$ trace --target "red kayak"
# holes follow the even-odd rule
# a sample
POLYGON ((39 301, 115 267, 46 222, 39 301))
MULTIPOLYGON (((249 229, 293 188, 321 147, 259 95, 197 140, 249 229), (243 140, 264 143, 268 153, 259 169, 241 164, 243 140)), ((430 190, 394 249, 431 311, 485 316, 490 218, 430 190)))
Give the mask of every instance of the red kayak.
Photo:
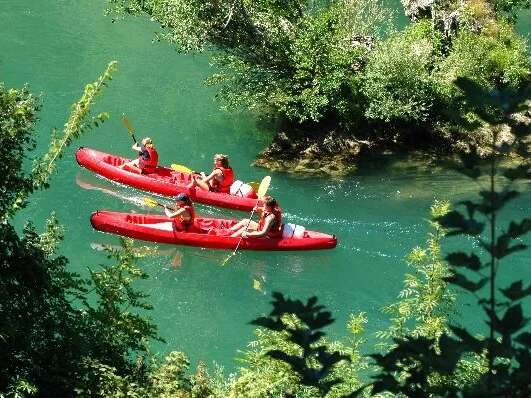
MULTIPOLYGON (((200 217, 196 217, 192 230, 195 232, 179 231, 175 229, 171 218, 161 215, 149 215, 104 211, 96 211, 91 216, 91 223, 94 228, 100 231, 127 236, 132 238, 163 243, 186 245, 217 249, 235 250, 240 238, 232 238, 227 230, 237 222, 237 220, 200 217)), ((283 238, 248 238, 242 239, 239 249, 246 250, 303 250, 330 249, 336 247, 337 241, 335 236, 307 230, 303 227, 285 223, 283 227, 283 238)))
POLYGON ((129 159, 88 148, 81 147, 76 153, 76 159, 79 165, 111 180, 140 189, 167 196, 174 196, 182 192, 187 193, 193 201, 215 206, 246 211, 251 211, 257 203, 257 197, 255 191, 249 190, 242 196, 242 190, 238 189, 235 195, 205 191, 195 187, 191 190, 187 186, 191 180, 191 174, 177 171, 164 167, 157 167, 155 172, 147 174, 139 174, 117 167, 131 160, 129 159))

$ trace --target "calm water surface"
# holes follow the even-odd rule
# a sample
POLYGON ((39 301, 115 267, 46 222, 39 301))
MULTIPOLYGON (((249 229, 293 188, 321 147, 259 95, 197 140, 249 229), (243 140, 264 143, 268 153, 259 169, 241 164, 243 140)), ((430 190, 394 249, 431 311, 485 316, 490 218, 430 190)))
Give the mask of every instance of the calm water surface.
MULTIPOLYGON (((368 335, 388 324, 379 309, 396 297, 407 269, 403 259, 410 249, 425 242, 428 229, 425 219, 434 199, 459 200, 473 194, 476 188, 465 184, 461 177, 425 162, 391 158, 362 167, 356 174, 344 179, 307 178, 250 167, 253 158, 271 139, 270 135, 259 130, 249 114, 224 114, 213 99, 216 90, 203 86, 202 81, 210 73, 206 56, 179 55, 166 44, 153 44, 151 40, 158 27, 143 19, 131 19, 124 23, 114 23, 103 17, 104 2, 85 0, 4 0, 0 9, 0 78, 9 86, 21 86, 28 81, 33 92, 42 93, 43 110, 38 125, 38 154, 45 150, 52 127, 61 127, 67 117, 69 106, 80 96, 82 84, 94 80, 110 60, 119 60, 119 71, 94 110, 110 112, 112 119, 101 128, 87 134, 77 144, 130 155, 130 138, 120 123, 119 114, 126 112, 137 130, 137 136, 150 135, 158 145, 161 158, 165 163, 178 162, 196 169, 209 169, 212 154, 218 152, 230 154, 233 166, 242 180, 259 180, 268 173, 272 176, 271 194, 279 198, 284 209, 286 221, 304 225, 308 228, 336 234, 340 241, 334 251, 295 253, 241 253, 226 267, 219 266, 228 252, 182 247, 152 245, 159 253, 141 260, 141 266, 151 275, 138 286, 150 294, 155 309, 151 314, 167 344, 154 346, 155 351, 184 350, 193 360, 214 360, 230 368, 235 366, 233 359, 253 336, 249 320, 269 311, 270 292, 281 291, 295 298, 307 298, 315 294, 332 311, 337 320, 329 329, 331 336, 340 338, 346 335, 345 325, 350 313, 364 310, 369 318, 368 335), (252 288, 255 280, 260 282, 262 291, 252 288)), ((72 269, 85 274, 86 267, 108 262, 100 249, 102 244, 118 244, 118 238, 93 231, 88 221, 91 211, 104 208, 125 211, 149 212, 124 198, 142 196, 141 192, 111 184, 79 168, 74 160, 72 147, 60 162, 60 173, 55 176, 50 189, 34 196, 31 205, 16 221, 19 227, 29 218, 40 225, 54 209, 68 232, 61 251, 71 260, 72 269)), ((529 280, 531 252, 514 255, 507 272, 506 280, 519 277, 529 280)), ((519 186, 525 193, 506 210, 505 219, 529 215, 530 191, 528 182, 519 186)), ((207 214, 244 216, 240 213, 199 206, 199 211, 207 214)), ((464 305, 458 318, 462 321, 477 323, 469 314, 472 308, 464 305)), ((519 27, 529 33, 528 12, 519 27)), ((456 245, 449 241, 446 250, 456 245)))

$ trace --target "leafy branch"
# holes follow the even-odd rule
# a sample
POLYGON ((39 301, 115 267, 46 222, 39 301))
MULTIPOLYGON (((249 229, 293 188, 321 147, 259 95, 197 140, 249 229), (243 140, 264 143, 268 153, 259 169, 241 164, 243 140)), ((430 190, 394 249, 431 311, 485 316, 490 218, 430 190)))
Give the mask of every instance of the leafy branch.
POLYGON ((28 196, 37 189, 47 188, 49 184, 49 178, 54 171, 56 166, 56 160, 62 156, 66 147, 70 145, 73 139, 78 138, 88 129, 94 126, 97 127, 110 117, 107 113, 100 113, 93 117, 89 122, 85 121, 90 114, 90 110, 94 103, 97 96, 112 78, 113 73, 117 70, 117 61, 112 61, 107 66, 103 74, 95 81, 86 85, 80 99, 72 105, 72 109, 61 135, 57 134, 56 129, 52 133, 53 137, 48 150, 43 156, 35 160, 30 177, 31 185, 21 189, 13 200, 10 211, 4 217, 14 213, 16 210, 25 206, 28 196))

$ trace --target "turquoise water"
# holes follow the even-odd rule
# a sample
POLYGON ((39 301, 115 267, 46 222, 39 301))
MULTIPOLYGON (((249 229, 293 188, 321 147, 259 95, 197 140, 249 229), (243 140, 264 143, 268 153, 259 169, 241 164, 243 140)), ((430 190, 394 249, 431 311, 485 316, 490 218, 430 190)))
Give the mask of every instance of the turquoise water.
MULTIPOLYGON (((193 360, 216 361, 230 368, 234 366, 233 359, 252 337, 251 319, 269 311, 270 292, 280 291, 294 298, 306 298, 315 294, 332 311, 337 320, 328 330, 333 337, 345 337, 349 312, 365 311, 369 317, 368 336, 388 323, 380 308, 395 298, 401 286, 406 266, 402 259, 412 247, 424 243, 428 229, 425 219, 433 199, 459 200, 474 193, 477 187, 463 183, 463 178, 425 161, 391 157, 362 166, 356 174, 343 179, 305 178, 285 173, 273 173, 249 166, 255 156, 271 139, 270 134, 259 129, 252 117, 245 113, 228 114, 219 110, 214 98, 215 90, 204 86, 201 81, 209 74, 208 59, 204 56, 181 55, 165 44, 152 44, 151 39, 158 26, 141 18, 113 24, 103 16, 104 1, 54 1, 8 0, 0 10, 0 78, 9 86, 20 86, 28 82, 33 92, 42 93, 43 108, 38 125, 38 153, 44 152, 52 127, 61 128, 68 114, 69 105, 80 96, 82 85, 95 79, 110 60, 119 60, 119 70, 95 108, 95 112, 108 111, 112 118, 103 127, 87 134, 59 161, 60 171, 53 179, 51 189, 34 195, 31 205, 16 219, 19 227, 29 218, 40 226, 53 209, 68 232, 61 251, 71 260, 71 268, 84 274, 86 267, 106 262, 106 256, 97 248, 102 244, 118 244, 118 237, 93 231, 89 222, 90 213, 97 209, 144 212, 151 212, 119 197, 143 196, 141 192, 111 184, 79 168, 73 157, 75 147, 82 145, 128 155, 132 141, 120 123, 121 112, 127 113, 137 130, 137 136, 150 135, 156 142, 163 163, 179 162, 195 169, 208 169, 212 153, 228 153, 240 179, 259 180, 269 173, 272 177, 271 194, 278 197, 284 209, 286 220, 338 236, 339 246, 333 251, 291 253, 242 252, 224 268, 220 266, 228 252, 161 245, 158 253, 139 262, 152 277, 138 286, 150 294, 155 309, 151 314, 168 344, 154 346, 155 351, 184 350, 193 360), (253 288, 255 279, 260 282, 262 290, 253 288)), ((504 278, 510 280, 519 277, 529 280, 531 252, 515 254, 504 278)), ((528 181, 520 186, 525 194, 507 208, 506 219, 528 215, 531 192, 528 181)), ((197 210, 205 214, 245 216, 241 213, 199 206, 197 210)), ((478 323, 469 318, 470 307, 464 306, 458 319, 478 323)), ((529 33, 529 18, 520 23, 529 33)), ((445 248, 455 247, 456 240, 448 242, 445 248)))

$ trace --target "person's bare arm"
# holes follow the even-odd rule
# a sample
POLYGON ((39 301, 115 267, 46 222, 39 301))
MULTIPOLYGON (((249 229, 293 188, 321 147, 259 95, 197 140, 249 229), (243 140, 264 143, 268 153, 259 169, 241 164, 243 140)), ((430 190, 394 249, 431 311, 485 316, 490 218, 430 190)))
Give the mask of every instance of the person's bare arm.
POLYGON ((141 150, 141 148, 139 144, 135 142, 132 146, 132 149, 138 152, 142 151, 141 150))
POLYGON ((262 237, 266 236, 270 229, 275 218, 276 217, 272 214, 271 214, 266 217, 262 230, 250 232, 245 232, 241 235, 244 237, 262 237))
POLYGON ((209 175, 203 178, 204 183, 205 182, 208 182, 218 175, 219 175, 223 172, 221 170, 217 169, 213 171, 209 175))
POLYGON ((181 214, 187 210, 184 208, 180 208, 176 210, 174 209, 168 208, 170 207, 165 206, 164 209, 166 216, 169 217, 173 218, 181 214))

